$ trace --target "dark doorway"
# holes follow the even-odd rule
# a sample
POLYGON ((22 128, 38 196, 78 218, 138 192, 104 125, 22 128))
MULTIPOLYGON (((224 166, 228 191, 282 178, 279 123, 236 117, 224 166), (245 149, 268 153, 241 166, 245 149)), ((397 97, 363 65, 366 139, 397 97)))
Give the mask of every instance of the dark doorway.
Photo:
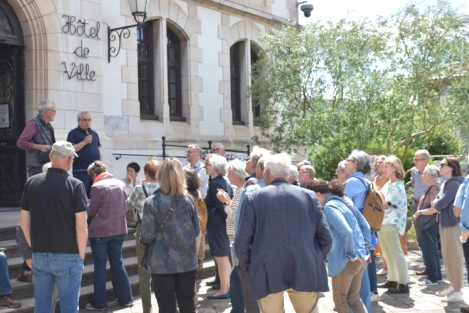
POLYGON ((16 141, 25 125, 24 100, 24 78, 23 45, 23 37, 20 25, 13 11, 6 1, 0 0, 0 207, 19 206, 24 183, 26 177, 24 152, 20 150, 16 147, 16 141))

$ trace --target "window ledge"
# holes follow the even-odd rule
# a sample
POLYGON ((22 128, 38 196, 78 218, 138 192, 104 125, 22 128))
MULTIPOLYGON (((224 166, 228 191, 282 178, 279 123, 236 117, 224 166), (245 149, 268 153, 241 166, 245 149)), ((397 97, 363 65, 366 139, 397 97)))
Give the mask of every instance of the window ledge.
POLYGON ((175 121, 184 122, 186 121, 186 117, 180 116, 171 116, 170 119, 170 121, 175 121))
POLYGON ((159 116, 155 115, 141 115, 140 118, 142 120, 159 120, 159 116))

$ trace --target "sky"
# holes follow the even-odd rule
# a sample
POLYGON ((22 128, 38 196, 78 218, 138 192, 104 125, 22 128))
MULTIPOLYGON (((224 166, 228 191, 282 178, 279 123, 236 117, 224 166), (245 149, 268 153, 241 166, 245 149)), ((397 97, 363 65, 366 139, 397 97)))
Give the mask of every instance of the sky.
MULTIPOLYGON (((411 1, 407 0, 389 0, 385 1, 375 0, 356 0, 352 1, 348 0, 308 0, 308 3, 313 4, 314 8, 310 17, 306 19, 300 10, 300 24, 305 24, 309 21, 321 20, 325 21, 330 20, 337 20, 341 18, 359 18, 366 17, 373 18, 379 16, 387 16, 398 11, 411 1)), ((465 6, 461 9, 465 12, 469 14, 469 2, 466 0, 448 0, 455 7, 460 7, 465 6)), ((437 3, 437 0, 423 0, 419 1, 414 1, 412 2, 431 5, 437 3)))

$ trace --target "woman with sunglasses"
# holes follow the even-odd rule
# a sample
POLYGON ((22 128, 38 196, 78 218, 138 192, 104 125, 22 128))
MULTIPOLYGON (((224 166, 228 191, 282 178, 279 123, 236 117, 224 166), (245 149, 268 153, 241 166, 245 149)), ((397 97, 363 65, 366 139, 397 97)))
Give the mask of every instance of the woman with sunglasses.
POLYGON ((460 239, 461 233, 459 222, 459 217, 454 216, 453 208, 453 204, 459 187, 463 180, 460 164, 456 158, 452 157, 445 157, 440 164, 440 173, 446 180, 442 185, 439 193, 430 209, 429 214, 439 212, 440 214, 440 224, 441 252, 446 272, 446 276, 451 284, 445 289, 436 293, 437 296, 444 297, 441 302, 460 302, 464 301, 462 292, 463 282, 463 252, 460 239))

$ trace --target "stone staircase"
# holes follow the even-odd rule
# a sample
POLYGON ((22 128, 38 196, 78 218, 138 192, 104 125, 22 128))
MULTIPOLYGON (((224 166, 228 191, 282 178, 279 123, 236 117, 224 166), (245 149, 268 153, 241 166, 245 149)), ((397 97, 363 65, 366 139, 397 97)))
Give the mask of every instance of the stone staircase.
MULTIPOLYGON (((6 227, 0 227, 0 247, 8 249, 5 252, 8 258, 10 281, 13 292, 13 297, 21 301, 21 307, 16 309, 0 307, 0 313, 7 313, 11 312, 20 313, 30 313, 34 312, 34 300, 33 295, 34 291, 34 287, 33 283, 18 282, 16 278, 22 271, 23 258, 19 255, 16 243, 16 226, 8 226, 6 227)), ((128 273, 134 297, 139 296, 138 283, 139 283, 137 258, 135 248, 135 239, 133 233, 130 230, 123 245, 123 252, 124 264, 128 273)), ((80 298, 80 308, 84 308, 86 304, 93 297, 93 260, 91 252, 91 248, 88 243, 86 251, 85 261, 80 298)), ((207 245, 205 250, 207 258, 204 261, 204 267, 198 270, 198 279, 206 278, 214 274, 215 268, 213 259, 209 255, 207 245)), ((112 289, 110 269, 108 264, 107 271, 107 296, 109 302, 115 300, 115 296, 112 289)))

